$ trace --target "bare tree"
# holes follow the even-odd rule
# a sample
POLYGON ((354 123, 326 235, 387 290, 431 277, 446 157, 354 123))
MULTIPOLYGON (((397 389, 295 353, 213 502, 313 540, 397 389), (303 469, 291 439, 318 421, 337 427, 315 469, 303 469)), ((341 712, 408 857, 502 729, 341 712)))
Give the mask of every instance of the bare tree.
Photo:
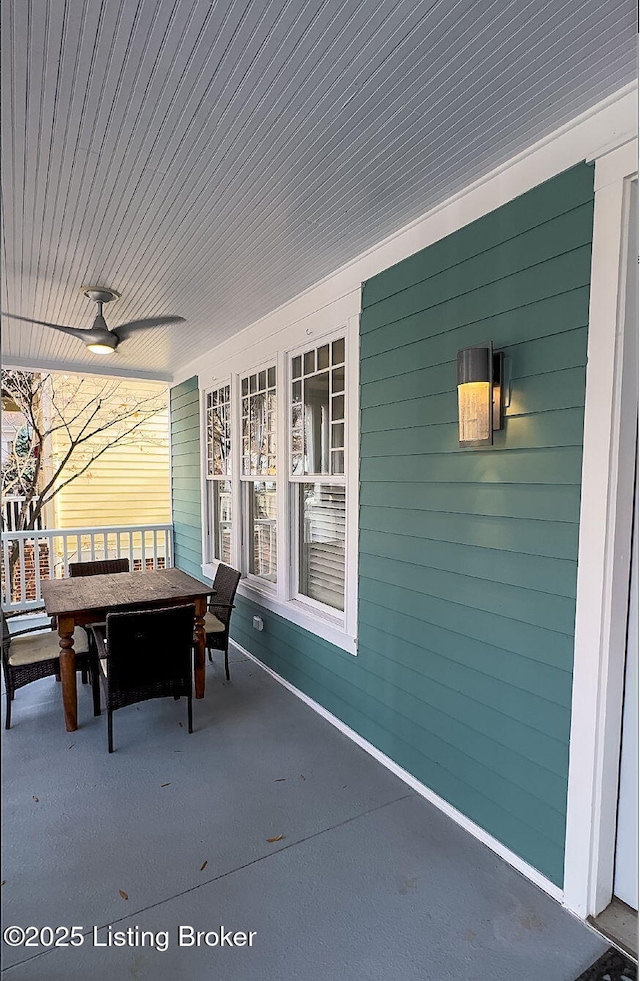
MULTIPOLYGON (((139 398, 117 380, 85 376, 56 375, 9 369, 2 369, 2 407, 21 414, 23 425, 2 466, 2 489, 4 495, 14 494, 22 498, 13 531, 27 531, 36 529, 43 510, 61 490, 83 474, 108 450, 115 445, 135 442, 143 425, 166 407, 166 397, 161 395, 139 398)), ((10 583, 18 556, 18 543, 14 542, 10 551, 10 583)))

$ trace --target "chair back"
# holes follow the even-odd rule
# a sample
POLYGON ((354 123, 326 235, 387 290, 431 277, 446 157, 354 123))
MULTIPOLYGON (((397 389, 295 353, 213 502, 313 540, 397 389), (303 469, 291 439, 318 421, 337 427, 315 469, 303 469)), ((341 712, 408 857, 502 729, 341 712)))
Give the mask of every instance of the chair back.
POLYGON ((125 558, 118 559, 93 561, 85 562, 77 562, 69 564, 69 576, 73 578, 78 577, 130 572, 130 568, 129 559, 125 558))
POLYGON ((240 572, 227 565, 219 563, 213 583, 214 594, 209 604, 209 609, 227 628, 230 621, 232 609, 237 588, 240 578, 240 572))
POLYGON ((0 622, 1 638, 2 658, 3 662, 8 661, 10 644, 11 642, 11 634, 9 629, 7 617, 5 615, 4 611, 0 610, 0 622))
POLYGON ((155 697, 190 695, 192 683, 192 654, 194 630, 195 608, 193 604, 188 606, 106 614, 107 664, 107 701, 110 708, 117 708, 155 697))

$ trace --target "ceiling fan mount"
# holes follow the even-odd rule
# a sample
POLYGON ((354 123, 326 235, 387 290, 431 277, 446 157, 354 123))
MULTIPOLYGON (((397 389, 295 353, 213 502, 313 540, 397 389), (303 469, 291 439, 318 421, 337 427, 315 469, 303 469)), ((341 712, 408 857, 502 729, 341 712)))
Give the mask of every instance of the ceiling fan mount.
POLYGON ((86 287, 82 287, 81 292, 89 299, 97 303, 107 303, 112 301, 112 300, 120 298, 121 294, 114 290, 107 288, 91 286, 86 287))
POLYGON ((98 310, 90 329, 84 329, 42 321, 7 313, 3 315, 14 319, 49 327, 82 340, 88 350, 95 354, 110 354, 116 351, 120 343, 127 339, 137 331, 184 321, 183 317, 170 315, 147 318, 127 322, 112 329, 109 328, 102 313, 103 305, 119 298, 121 294, 111 288, 95 286, 85 286, 80 289, 87 298, 96 303, 98 310))

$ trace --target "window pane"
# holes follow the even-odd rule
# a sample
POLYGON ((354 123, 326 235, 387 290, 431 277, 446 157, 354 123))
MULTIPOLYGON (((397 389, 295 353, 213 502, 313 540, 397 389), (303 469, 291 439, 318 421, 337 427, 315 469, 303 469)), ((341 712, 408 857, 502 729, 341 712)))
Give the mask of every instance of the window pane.
POLYGON ((304 353, 304 373, 307 374, 311 373, 315 371, 315 350, 304 353))
POLYGON ((317 352, 318 364, 318 370, 324 369, 329 367, 329 344, 319 347, 317 352))
POLYGON ((304 448, 305 452, 304 473, 329 473, 329 441, 330 437, 329 402, 329 372, 324 372, 304 379, 304 448))
POLYGON ((332 428, 332 448, 344 448, 344 423, 335 423, 332 428))
POLYGON ((337 340, 332 343, 332 364, 342 364, 345 360, 345 342, 343 337, 342 339, 337 340))
POLYGON ((303 474, 303 419, 302 396, 302 383, 295 380, 292 384, 291 409, 291 415, 290 419, 291 429, 291 473, 296 474, 303 474))
POLYGON ((292 359, 292 378, 299 378, 302 373, 302 360, 301 356, 299 356, 292 359))
POLYGON ((344 366, 343 366, 332 371, 332 390, 333 394, 344 392, 344 381, 345 379, 344 366))
POLYGON ((248 572, 270 582, 276 582, 277 573, 276 500, 276 482, 268 482, 258 481, 244 483, 245 493, 248 498, 249 532, 250 545, 248 559, 248 572))
POLYGON ((232 486, 231 481, 224 481, 216 480, 211 483, 213 501, 212 502, 213 524, 213 557, 219 559, 227 564, 231 564, 232 492, 232 486))
POLYGON ((334 421, 339 421, 344 419, 344 395, 333 397, 332 402, 332 416, 334 421))
POLYGON ((207 476, 231 475, 231 435, 230 392, 228 385, 207 395, 207 476))
POLYGON ((300 501, 300 571, 299 592, 311 598, 339 610, 344 610, 345 568, 345 522, 346 514, 344 486, 308 483, 299 485, 300 501))
POLYGON ((268 369, 268 386, 271 388, 275 388, 276 380, 276 370, 275 366, 268 369))
POLYGON ((275 380, 275 366, 261 371, 248 377, 249 395, 242 399, 242 435, 243 441, 242 472, 246 475, 276 475, 276 446, 275 442, 276 420, 276 387, 267 387, 268 380, 275 380))

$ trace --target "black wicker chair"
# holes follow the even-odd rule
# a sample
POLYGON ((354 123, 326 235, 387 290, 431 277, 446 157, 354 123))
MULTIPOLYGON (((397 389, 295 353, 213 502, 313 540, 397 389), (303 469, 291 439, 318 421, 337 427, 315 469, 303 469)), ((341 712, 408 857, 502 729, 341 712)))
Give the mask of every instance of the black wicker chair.
MULTIPOLYGON (((9 729, 11 725, 11 706, 16 690, 40 679, 51 676, 60 677, 60 651, 58 634, 54 630, 41 627, 32 627, 11 633, 5 614, 1 611, 2 661, 6 691, 6 711, 5 728, 9 729)), ((90 658, 87 632, 81 627, 76 627, 73 636, 73 640, 76 657, 76 667, 83 672, 83 678, 87 676, 90 658)), ((96 710, 96 702, 94 696, 94 714, 99 714, 99 703, 96 710)))
POLYGON ((229 633, 231 614, 234 607, 234 600, 241 573, 221 562, 217 569, 213 585, 214 594, 210 600, 205 618, 206 646, 208 653, 209 660, 212 661, 212 650, 224 651, 225 657, 225 670, 226 680, 230 679, 228 656, 229 633))
MULTIPOLYGON (((122 573, 128 573, 130 569, 129 559, 125 558, 107 560, 100 560, 70 563, 68 569, 70 578, 122 573)), ((100 700, 98 672, 82 670, 82 681, 85 685, 89 679, 92 685, 95 714, 100 715, 100 700)), ((88 660, 88 667, 97 664, 96 659, 97 653, 90 633, 90 656, 88 660)), ((54 620, 51 626, 55 626, 54 620)))
POLYGON ((188 732, 192 733, 192 656, 195 610, 194 605, 178 607, 107 614, 105 631, 90 626, 100 659, 100 671, 105 690, 108 721, 108 751, 113 753, 113 711, 151 698, 187 696, 188 710, 188 732))
POLYGON ((130 567, 129 560, 125 558, 121 559, 105 560, 69 563, 69 577, 78 577, 130 572, 130 567))

